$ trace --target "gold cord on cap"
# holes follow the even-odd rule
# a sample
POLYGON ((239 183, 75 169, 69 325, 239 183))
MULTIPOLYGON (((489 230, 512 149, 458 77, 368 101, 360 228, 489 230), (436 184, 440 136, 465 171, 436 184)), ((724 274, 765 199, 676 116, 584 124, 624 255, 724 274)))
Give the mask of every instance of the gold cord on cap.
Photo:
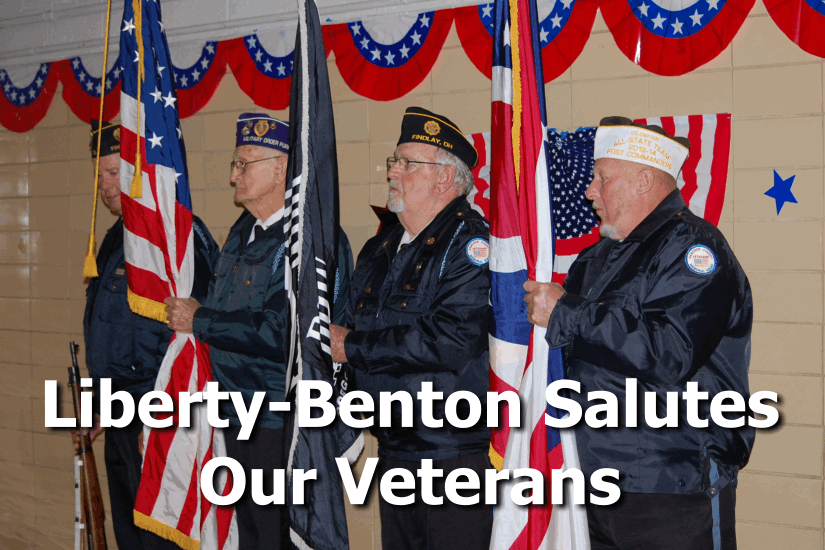
MULTIPOLYGON (((97 141, 97 145, 95 159, 95 176, 93 200, 93 208, 90 232, 88 240, 86 256, 84 262, 83 276, 86 278, 94 278, 98 277, 98 273, 95 255, 95 250, 96 246, 95 239, 96 210, 98 198, 99 186, 100 151, 101 147, 103 124, 103 117, 105 90, 105 86, 102 85, 98 120, 99 124, 97 141)), ((106 34, 104 41, 103 67, 102 72, 104 80, 106 75, 108 56, 109 30, 111 7, 111 0, 107 1, 106 24, 106 34)))

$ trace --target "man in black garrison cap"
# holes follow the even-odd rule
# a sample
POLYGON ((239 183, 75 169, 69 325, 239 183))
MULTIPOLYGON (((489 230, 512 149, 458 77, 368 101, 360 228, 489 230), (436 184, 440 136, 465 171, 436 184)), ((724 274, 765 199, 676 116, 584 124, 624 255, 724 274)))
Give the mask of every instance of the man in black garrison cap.
POLYGON ((586 409, 591 392, 614 393, 618 411, 639 410, 639 420, 622 419, 617 427, 594 428, 581 421, 576 427, 578 453, 586 479, 602 467, 619 470, 619 502, 603 506, 587 504, 591 548, 735 549, 735 495, 739 469, 747 463, 754 441, 754 428, 743 424, 739 427, 722 427, 717 418, 709 419, 709 403, 734 392, 747 401, 753 302, 747 277, 720 230, 688 209, 677 186, 677 177, 689 154, 689 140, 668 135, 661 127, 641 125, 621 116, 601 120, 595 138, 593 179, 585 194, 601 220, 601 241, 583 251, 571 266, 564 284, 525 282, 528 320, 547 328, 546 337, 551 348, 564 348, 568 378, 582 385, 569 396, 586 409), (693 396, 704 393, 704 400, 690 404, 686 391, 693 385, 693 396), (689 404, 670 407, 680 393, 689 404), (691 417, 706 421, 702 428, 691 417), (656 412, 654 422, 647 410, 656 412))
MULTIPOLYGON (((100 245, 96 260, 99 276, 90 279, 86 293, 87 302, 84 317, 84 336, 87 365, 95 387, 94 410, 99 411, 98 391, 101 378, 111 379, 112 391, 128 391, 136 402, 146 393, 152 390, 171 335, 165 324, 133 313, 128 306, 122 219, 120 170, 120 124, 93 122, 91 146, 93 166, 97 166, 98 144, 100 148, 98 180, 102 202, 117 218, 100 245)), ((141 475, 142 458, 139 443, 144 425, 135 414, 134 420, 125 428, 106 428, 104 455, 111 505, 111 514, 117 545, 120 549, 153 550, 172 550, 180 548, 173 543, 134 525, 133 511, 141 475)), ((195 276, 192 295, 201 300, 205 299, 214 261, 217 257, 218 247, 205 225, 199 218, 193 216, 195 260, 195 276)), ((112 418, 121 418, 120 401, 114 401, 112 418)), ((90 432, 93 439, 103 430, 97 427, 90 432)), ((95 414, 95 427, 100 425, 99 415, 95 414)))
MULTIPOLYGON (((487 222, 471 208, 465 197, 474 184, 470 169, 477 165, 478 153, 452 120, 414 106, 406 110, 396 151, 387 160, 390 210, 397 214, 399 224, 390 225, 365 244, 355 266, 346 327, 331 326, 332 353, 334 361, 347 362, 355 368, 357 389, 368 392, 377 404, 381 392, 407 392, 414 398, 412 426, 403 427, 401 407, 393 407, 390 418, 377 417, 371 431, 379 441, 377 477, 396 467, 415 473, 425 460, 432 460, 432 468, 443 471, 444 476, 435 480, 433 495, 444 498, 442 505, 430 506, 422 501, 420 486, 411 505, 399 506, 380 499, 382 546, 388 549, 471 549, 488 548, 492 523, 492 509, 486 505, 458 506, 445 497, 444 478, 458 468, 472 469, 483 483, 485 470, 491 467, 488 457, 490 432, 483 420, 470 428, 458 428, 445 421, 438 429, 423 424, 421 402, 414 397, 429 382, 434 392, 443 392, 443 400, 435 401, 433 418, 444 421, 446 400, 455 392, 473 392, 483 404, 488 389, 489 229, 487 222)), ((467 418, 467 411, 459 409, 458 417, 467 418)))

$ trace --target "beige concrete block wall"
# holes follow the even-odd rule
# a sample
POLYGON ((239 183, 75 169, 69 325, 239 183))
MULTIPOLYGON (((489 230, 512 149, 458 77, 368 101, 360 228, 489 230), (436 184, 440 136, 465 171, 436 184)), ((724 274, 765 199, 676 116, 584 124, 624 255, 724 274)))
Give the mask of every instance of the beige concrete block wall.
MULTIPOLYGON (((666 78, 648 74, 622 56, 599 15, 583 55, 563 75, 546 86, 549 125, 566 130, 596 124, 603 115, 624 114, 633 117, 728 112, 733 114, 733 139, 725 205, 719 225, 749 275, 755 299, 751 391, 772 390, 780 394, 781 427, 759 434, 750 465, 742 472, 737 511, 740 548, 823 549, 823 326, 823 157, 824 151, 823 60, 806 54, 780 33, 759 1, 732 44, 714 61, 686 76, 666 78), (765 192, 772 186, 774 168, 785 178, 796 175, 793 191, 800 204, 786 204, 779 217, 765 192)), ((72 548, 73 519, 72 454, 68 434, 44 428, 44 379, 66 382, 67 341, 81 341, 85 288, 81 276, 92 197, 92 173, 87 146, 88 129, 70 112, 58 93, 45 120, 29 133, 20 135, 0 129, 0 441, 0 548, 72 548)), ((336 123, 341 195, 341 220, 356 254, 379 225, 368 206, 386 202, 385 159, 394 149, 401 115, 407 106, 419 105, 450 116, 467 134, 490 130, 490 82, 472 66, 452 31, 431 74, 409 96, 387 103, 370 101, 350 91, 331 58, 329 64, 336 123)), ((227 166, 234 146, 234 121, 239 112, 258 110, 228 74, 205 110, 183 121, 194 207, 221 244, 241 211, 232 205, 227 166)), ((368 505, 348 508, 353 549, 381 549, 375 490, 368 505)), ((98 215, 97 243, 114 220, 102 207, 98 215)), ((370 437, 357 469, 376 452, 376 443, 370 437)), ((103 473, 102 438, 95 446, 103 473)), ((271 114, 286 119, 286 111, 271 114)))

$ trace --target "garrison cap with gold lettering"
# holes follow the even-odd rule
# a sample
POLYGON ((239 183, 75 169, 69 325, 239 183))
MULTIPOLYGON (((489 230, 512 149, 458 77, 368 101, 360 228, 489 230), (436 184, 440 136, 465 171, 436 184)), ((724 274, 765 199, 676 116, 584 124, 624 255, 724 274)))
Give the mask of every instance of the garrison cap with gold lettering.
POLYGON ((91 133, 90 146, 92 159, 96 157, 97 153, 98 137, 101 141, 100 146, 100 156, 103 157, 112 154, 120 153, 120 124, 116 124, 105 122, 101 125, 99 121, 92 119, 91 124, 92 128, 91 133))
POLYGON ((594 161, 604 157, 635 162, 663 170, 676 179, 689 153, 690 143, 686 137, 671 136, 660 126, 637 123, 628 118, 619 116, 612 116, 601 119, 596 133, 594 147, 594 161))
POLYGON ((251 113, 245 113, 240 115, 237 121, 236 147, 247 145, 256 145, 281 151, 289 154, 289 127, 288 123, 263 114, 251 113))
POLYGON ((406 111, 402 120, 401 135, 397 144, 410 143, 423 143, 435 146, 450 152, 460 159, 471 169, 477 164, 478 154, 474 146, 454 123, 447 118, 419 107, 409 107, 406 111))

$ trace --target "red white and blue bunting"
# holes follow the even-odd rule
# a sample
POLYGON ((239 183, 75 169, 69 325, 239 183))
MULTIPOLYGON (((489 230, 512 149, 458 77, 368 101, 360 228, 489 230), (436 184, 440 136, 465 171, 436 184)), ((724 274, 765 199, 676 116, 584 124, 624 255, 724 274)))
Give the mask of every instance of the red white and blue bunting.
POLYGON ((181 118, 188 117, 202 109, 213 95, 226 71, 225 46, 216 41, 209 41, 204 45, 201 55, 194 64, 186 68, 179 68, 173 65, 172 69, 175 81, 178 111, 181 118))
MULTIPOLYGON (((598 0, 547 0, 538 2, 539 11, 546 15, 539 24, 543 71, 545 83, 552 81, 569 68, 583 49, 590 35, 598 7, 598 0)), ((455 18, 456 30, 465 52, 477 68, 490 79, 492 72, 492 49, 493 11, 494 3, 456 9, 455 18)))
POLYGON ((372 100, 389 101, 404 96, 421 83, 430 72, 442 48, 452 24, 453 9, 436 11, 395 16, 370 22, 358 21, 345 24, 333 25, 325 35, 331 39, 337 67, 344 80, 353 91, 372 100))
POLYGON ((42 63, 31 82, 22 88, 15 85, 6 70, 0 70, 0 85, 2 89, 0 96, 0 122, 5 128, 17 132, 26 132, 34 127, 43 119, 51 105, 56 89, 58 76, 53 63, 42 63))
POLYGON ((670 76, 685 74, 710 61, 726 48, 738 31, 753 5, 755 0, 601 0, 599 7, 617 45, 627 58, 648 71, 659 75, 670 76))
POLYGON ((100 117, 100 103, 101 87, 105 86, 103 121, 109 121, 119 113, 122 68, 119 57, 104 78, 96 78, 90 74, 80 57, 75 57, 58 63, 58 69, 63 87, 62 96, 64 100, 78 118, 87 123, 100 117))
POLYGON ((787 37, 805 51, 819 57, 825 57, 825 4, 818 0, 764 0, 764 4, 769 14, 775 23, 787 37))
POLYGON ((289 105, 293 65, 294 47, 283 55, 267 51, 256 33, 225 42, 227 61, 239 86, 253 101, 256 105, 273 110, 285 110, 289 105))
MULTIPOLYGON (((683 75, 710 61, 729 45, 753 5, 755 0, 539 0, 540 36, 545 83, 554 80, 571 66, 588 41, 598 8, 601 12, 620 50, 632 61, 646 70, 659 75, 683 75)), ((324 25, 323 30, 326 53, 334 51, 336 65, 345 82, 355 93, 373 100, 390 101, 408 94, 429 75, 442 49, 453 21, 464 52, 477 68, 490 79, 492 67, 492 2, 479 5, 413 14, 403 13, 383 18, 324 25)), ((206 105, 229 68, 240 87, 259 107, 281 111, 289 106, 295 29, 259 32, 231 40, 206 42, 197 60, 189 67, 172 67, 177 88, 177 103, 181 118, 192 116, 206 105)), ((18 88, 6 72, 0 69, 0 124, 13 131, 24 132, 34 127, 47 113, 59 80, 63 85, 63 98, 77 117, 86 122, 99 117, 100 90, 105 87, 103 120, 113 119, 119 111, 121 65, 119 59, 103 78, 95 78, 86 68, 91 66, 79 57, 42 64, 29 85, 18 88)), ((825 0, 765 0, 766 8, 779 28, 799 47, 816 56, 825 57, 825 0)), ((193 58, 201 45, 194 44, 193 58)))

